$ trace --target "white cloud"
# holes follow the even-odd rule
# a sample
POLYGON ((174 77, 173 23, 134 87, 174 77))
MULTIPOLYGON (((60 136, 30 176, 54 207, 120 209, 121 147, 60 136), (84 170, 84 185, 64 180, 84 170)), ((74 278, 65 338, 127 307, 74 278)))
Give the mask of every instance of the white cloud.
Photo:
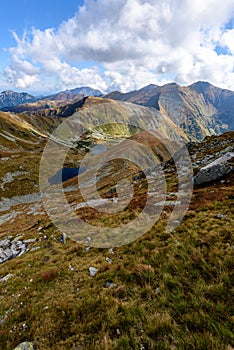
POLYGON ((49 28, 43 31, 33 28, 30 33, 25 33, 21 39, 14 33, 17 46, 10 49, 12 57, 11 65, 5 69, 5 74, 9 82, 17 87, 27 87, 31 86, 41 79, 44 86, 43 77, 53 77, 57 82, 57 87, 68 88, 83 85, 87 85, 103 90, 114 89, 128 90, 141 87, 150 83, 161 84, 175 79, 178 83, 188 84, 197 80, 207 80, 214 84, 227 87, 234 90, 233 70, 234 64, 234 29, 225 28, 225 24, 234 16, 234 5, 233 0, 135 0, 86 0, 84 4, 75 15, 56 29, 49 28), (218 46, 227 50, 227 54, 218 55, 214 49, 218 46), (87 67, 83 66, 87 60, 87 67))
POLYGON ((34 84, 39 80, 39 68, 36 67, 28 61, 19 59, 16 54, 12 54, 12 62, 11 66, 6 67, 5 72, 5 76, 7 77, 7 81, 8 83, 13 85, 17 88, 21 88, 24 89, 30 87, 34 84))
POLYGON ((234 55, 234 29, 230 29, 232 30, 225 31, 221 37, 220 43, 222 46, 222 44, 229 50, 232 55, 234 55))

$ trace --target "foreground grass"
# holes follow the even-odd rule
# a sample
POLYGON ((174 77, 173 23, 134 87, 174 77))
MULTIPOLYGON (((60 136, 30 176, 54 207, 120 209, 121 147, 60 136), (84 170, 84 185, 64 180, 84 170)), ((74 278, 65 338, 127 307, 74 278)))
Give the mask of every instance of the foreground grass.
MULTIPOLYGON (((4 224, 0 230, 0 237, 22 234, 26 238, 37 238, 33 245, 40 248, 0 265, 0 278, 10 273, 13 275, 7 282, 0 282, 0 349, 10 350, 23 341, 32 341, 38 350, 87 350, 104 349, 141 350, 145 349, 232 350, 234 346, 233 325, 233 247, 234 207, 233 200, 234 176, 232 175, 222 181, 202 188, 195 189, 189 211, 178 228, 170 234, 165 231, 166 220, 171 208, 165 208, 161 218, 151 230, 140 239, 128 245, 114 249, 113 253, 107 249, 91 249, 86 251, 84 247, 68 239, 65 245, 58 241, 60 234, 45 215, 31 218, 22 216, 16 224, 4 224), (90 277, 88 267, 97 267, 98 271, 94 277, 90 277), (115 283, 110 288, 106 283, 115 283), (105 258, 112 259, 111 265, 105 258)), ((113 225, 138 213, 136 206, 148 189, 143 186, 138 188, 138 196, 123 214, 113 216, 112 221, 109 216, 102 215, 103 224, 113 225)), ((35 170, 35 183, 37 174, 37 163, 41 153, 39 149, 33 158, 26 157, 21 161, 19 157, 9 161, 17 167, 21 164, 31 173, 35 170)), ((168 191, 176 191, 177 182, 173 174, 168 176, 168 191)), ((4 189, 12 196, 17 193, 18 184, 14 182, 4 189)), ((80 215, 84 218, 96 220, 88 210, 82 210, 80 215)), ((71 203, 78 199, 70 196, 71 203)), ((11 165, 4 172, 12 171, 11 165)), ((103 194, 107 193, 104 187, 103 194)))
POLYGON ((69 240, 63 245, 57 241, 59 234, 53 226, 47 227, 43 220, 37 226, 45 224, 43 234, 48 236, 41 244, 41 248, 1 265, 1 276, 11 273, 15 276, 5 282, 1 282, 1 318, 6 317, 0 328, 1 349, 12 349, 19 343, 26 340, 31 340, 41 349, 185 349, 221 349, 231 350, 234 345, 234 339, 232 331, 232 286, 231 282, 233 245, 231 241, 234 224, 233 203, 230 193, 233 188, 229 183, 225 198, 219 186, 210 187, 208 191, 216 191, 216 201, 205 198, 208 188, 196 190, 191 207, 179 228, 171 234, 166 233, 164 229, 165 223, 163 219, 146 235, 142 239, 121 248, 116 248, 113 255, 108 250, 91 249, 86 253, 83 247, 69 240), (89 277, 88 266, 99 268, 95 277, 89 277), (117 285, 107 289, 106 282, 112 282, 117 285), (219 213, 226 215, 224 219, 216 218, 219 213), (112 258, 112 265, 106 261, 106 257, 112 258), (198 195, 200 199, 199 206, 196 201, 198 195), (223 198, 220 202, 218 194, 223 198))

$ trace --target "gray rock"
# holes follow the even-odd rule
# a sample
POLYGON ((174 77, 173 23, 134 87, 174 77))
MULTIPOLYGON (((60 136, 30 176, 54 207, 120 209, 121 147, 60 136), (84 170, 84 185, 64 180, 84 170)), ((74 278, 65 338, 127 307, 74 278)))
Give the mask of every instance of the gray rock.
POLYGON ((0 242, 0 263, 2 263, 16 257, 16 256, 20 256, 24 253, 26 252, 26 247, 23 241, 13 239, 12 241, 8 239, 6 239, 0 242))
POLYGON ((215 217, 218 219, 223 219, 227 218, 227 215, 221 214, 217 214, 215 217))
POLYGON ((74 269, 72 265, 70 264, 69 263, 69 268, 68 268, 70 271, 74 271, 74 269))
POLYGON ((106 288, 113 288, 117 287, 117 284, 116 284, 112 282, 107 282, 106 284, 106 288))
POLYGON ((11 249, 7 248, 8 249, 0 249, 0 263, 4 262, 12 258, 13 257, 13 253, 11 249))
POLYGON ((66 240, 67 236, 66 233, 62 233, 60 237, 59 238, 59 242, 63 244, 66 244, 66 240))
POLYGON ((155 294, 159 294, 161 292, 160 287, 159 287, 155 289, 154 292, 155 294))
POLYGON ((89 267, 89 272, 91 277, 94 277, 98 271, 98 269, 93 267, 89 267))
POLYGON ((234 147, 232 146, 228 146, 228 147, 221 151, 220 150, 220 154, 224 154, 229 152, 233 152, 234 151, 234 147))
POLYGON ((14 275, 10 273, 8 274, 2 278, 0 280, 1 282, 5 282, 9 280, 10 278, 14 277, 14 275))
POLYGON ((37 240, 37 238, 34 238, 30 239, 24 240, 24 244, 26 244, 35 243, 37 240))
POLYGON ((34 350, 34 347, 32 342, 24 342, 20 344, 13 349, 15 350, 34 350))
POLYGON ((112 259, 111 259, 108 257, 106 257, 106 261, 110 264, 112 264, 112 259))
POLYGON ((232 164, 231 163, 231 159, 234 158, 234 152, 229 152, 224 155, 209 164, 204 167, 202 167, 194 178, 194 185, 199 185, 215 181, 232 172, 234 168, 232 164))
POLYGON ((5 240, 1 240, 0 243, 0 247, 3 248, 9 247, 10 243, 10 240, 8 239, 3 239, 5 240))
POLYGON ((92 240, 91 237, 89 237, 89 236, 85 238, 84 242, 85 244, 89 244, 91 241, 92 240))
POLYGON ((32 252, 37 250, 41 248, 38 246, 36 246, 32 248, 31 251, 32 252))
POLYGON ((41 200, 41 194, 39 193, 34 193, 30 194, 21 196, 16 196, 9 199, 10 198, 2 198, 2 200, 0 202, 0 212, 7 211, 5 210, 10 210, 12 206, 15 206, 20 204, 24 204, 38 202, 41 200))

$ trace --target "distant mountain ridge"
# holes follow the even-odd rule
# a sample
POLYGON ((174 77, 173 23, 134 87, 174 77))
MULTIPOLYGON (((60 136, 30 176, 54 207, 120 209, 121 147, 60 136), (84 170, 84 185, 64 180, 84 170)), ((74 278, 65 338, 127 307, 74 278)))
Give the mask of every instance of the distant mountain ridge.
POLYGON ((234 92, 229 90, 219 88, 214 86, 207 82, 200 81, 187 87, 183 87, 175 83, 172 83, 161 86, 151 84, 139 90, 123 93, 116 91, 103 96, 111 99, 134 103, 155 108, 168 117, 178 126, 184 130, 191 139, 195 138, 201 140, 208 135, 217 134, 234 129, 234 92))
POLYGON ((37 97, 29 94, 25 92, 20 93, 9 90, 4 91, 0 93, 0 109, 7 111, 12 110, 10 109, 20 105, 24 105, 38 101, 44 100, 59 101, 64 101, 81 99, 85 97, 90 96, 99 97, 103 95, 100 90, 94 89, 86 86, 84 87, 80 87, 69 90, 62 91, 55 94, 50 95, 42 97, 37 97))
POLYGON ((25 103, 35 102, 37 99, 36 97, 24 92, 22 93, 15 92, 10 90, 7 90, 0 93, 0 109, 4 108, 5 107, 12 107, 25 103))
POLYGON ((191 141, 199 141, 203 139, 207 136, 220 134, 224 132, 234 130, 234 92, 216 87, 207 82, 200 81, 186 87, 178 85, 177 83, 171 83, 161 86, 151 84, 140 89, 124 93, 117 91, 111 92, 103 96, 100 91, 87 87, 83 87, 62 91, 56 94, 50 95, 40 99, 25 93, 15 93, 11 91, 6 91, 0 94, 0 109, 17 113, 26 112, 28 113, 40 111, 40 115, 51 116, 62 116, 71 115, 77 108, 81 108, 86 97, 102 97, 104 100, 109 99, 122 101, 156 109, 163 116, 170 119, 174 124, 185 132, 191 141))
POLYGON ((80 87, 76 88, 69 90, 62 91, 56 94, 50 95, 42 98, 44 99, 53 100, 65 100, 63 101, 69 100, 73 100, 79 98, 87 97, 88 96, 99 97, 103 96, 102 92, 99 90, 88 87, 80 87))

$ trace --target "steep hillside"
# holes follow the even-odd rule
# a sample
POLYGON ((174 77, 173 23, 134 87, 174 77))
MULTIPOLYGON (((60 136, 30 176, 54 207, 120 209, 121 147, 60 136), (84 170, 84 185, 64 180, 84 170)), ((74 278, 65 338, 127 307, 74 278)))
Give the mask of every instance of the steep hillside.
POLYGON ((147 105, 147 103, 153 96, 157 95, 160 89, 160 86, 152 84, 149 85, 140 89, 125 93, 122 93, 118 91, 114 91, 107 94, 104 97, 116 100, 121 100, 126 102, 130 102, 145 105, 147 105))
POLYGON ((197 82, 189 87, 194 90, 203 95, 206 102, 212 104, 216 108, 216 112, 215 116, 217 121, 220 120, 224 122, 224 123, 228 125, 230 130, 234 130, 234 92, 226 89, 221 89, 210 84, 206 82, 197 82))
MULTIPOLYGON (((128 129, 126 135, 130 135, 129 129, 128 125, 134 125, 144 130, 160 128, 162 135, 176 139, 180 135, 184 140, 188 140, 186 134, 179 128, 167 117, 162 115, 154 109, 134 104, 111 100, 110 99, 93 97, 86 97, 73 101, 56 101, 44 100, 24 105, 21 105, 12 109, 16 113, 22 112, 32 121, 39 121, 41 117, 49 117, 53 120, 53 117, 65 118, 69 117, 78 118, 85 128, 93 128, 99 121, 99 124, 112 124, 121 123, 126 125, 123 128, 123 136, 128 129)), ((105 129, 109 129, 106 125, 105 129)))
POLYGON ((144 130, 156 130, 160 131, 162 135, 175 140, 177 139, 179 135, 186 140, 187 140, 186 134, 179 128, 168 118, 164 116, 153 108, 147 108, 143 106, 138 106, 135 104, 116 101, 100 98, 88 97, 82 107, 77 112, 77 116, 87 127, 95 125, 97 120, 101 124, 124 123, 128 128, 128 125, 136 126, 144 130))
POLYGON ((177 126, 181 127, 191 140, 200 140, 208 135, 219 134, 225 131, 234 129, 234 92, 215 87, 208 83, 199 82, 187 87, 182 87, 175 83, 168 84, 163 86, 150 85, 139 90, 124 94, 117 92, 109 93, 106 97, 118 100, 128 101, 139 104, 158 109, 164 115, 170 118, 177 126))

